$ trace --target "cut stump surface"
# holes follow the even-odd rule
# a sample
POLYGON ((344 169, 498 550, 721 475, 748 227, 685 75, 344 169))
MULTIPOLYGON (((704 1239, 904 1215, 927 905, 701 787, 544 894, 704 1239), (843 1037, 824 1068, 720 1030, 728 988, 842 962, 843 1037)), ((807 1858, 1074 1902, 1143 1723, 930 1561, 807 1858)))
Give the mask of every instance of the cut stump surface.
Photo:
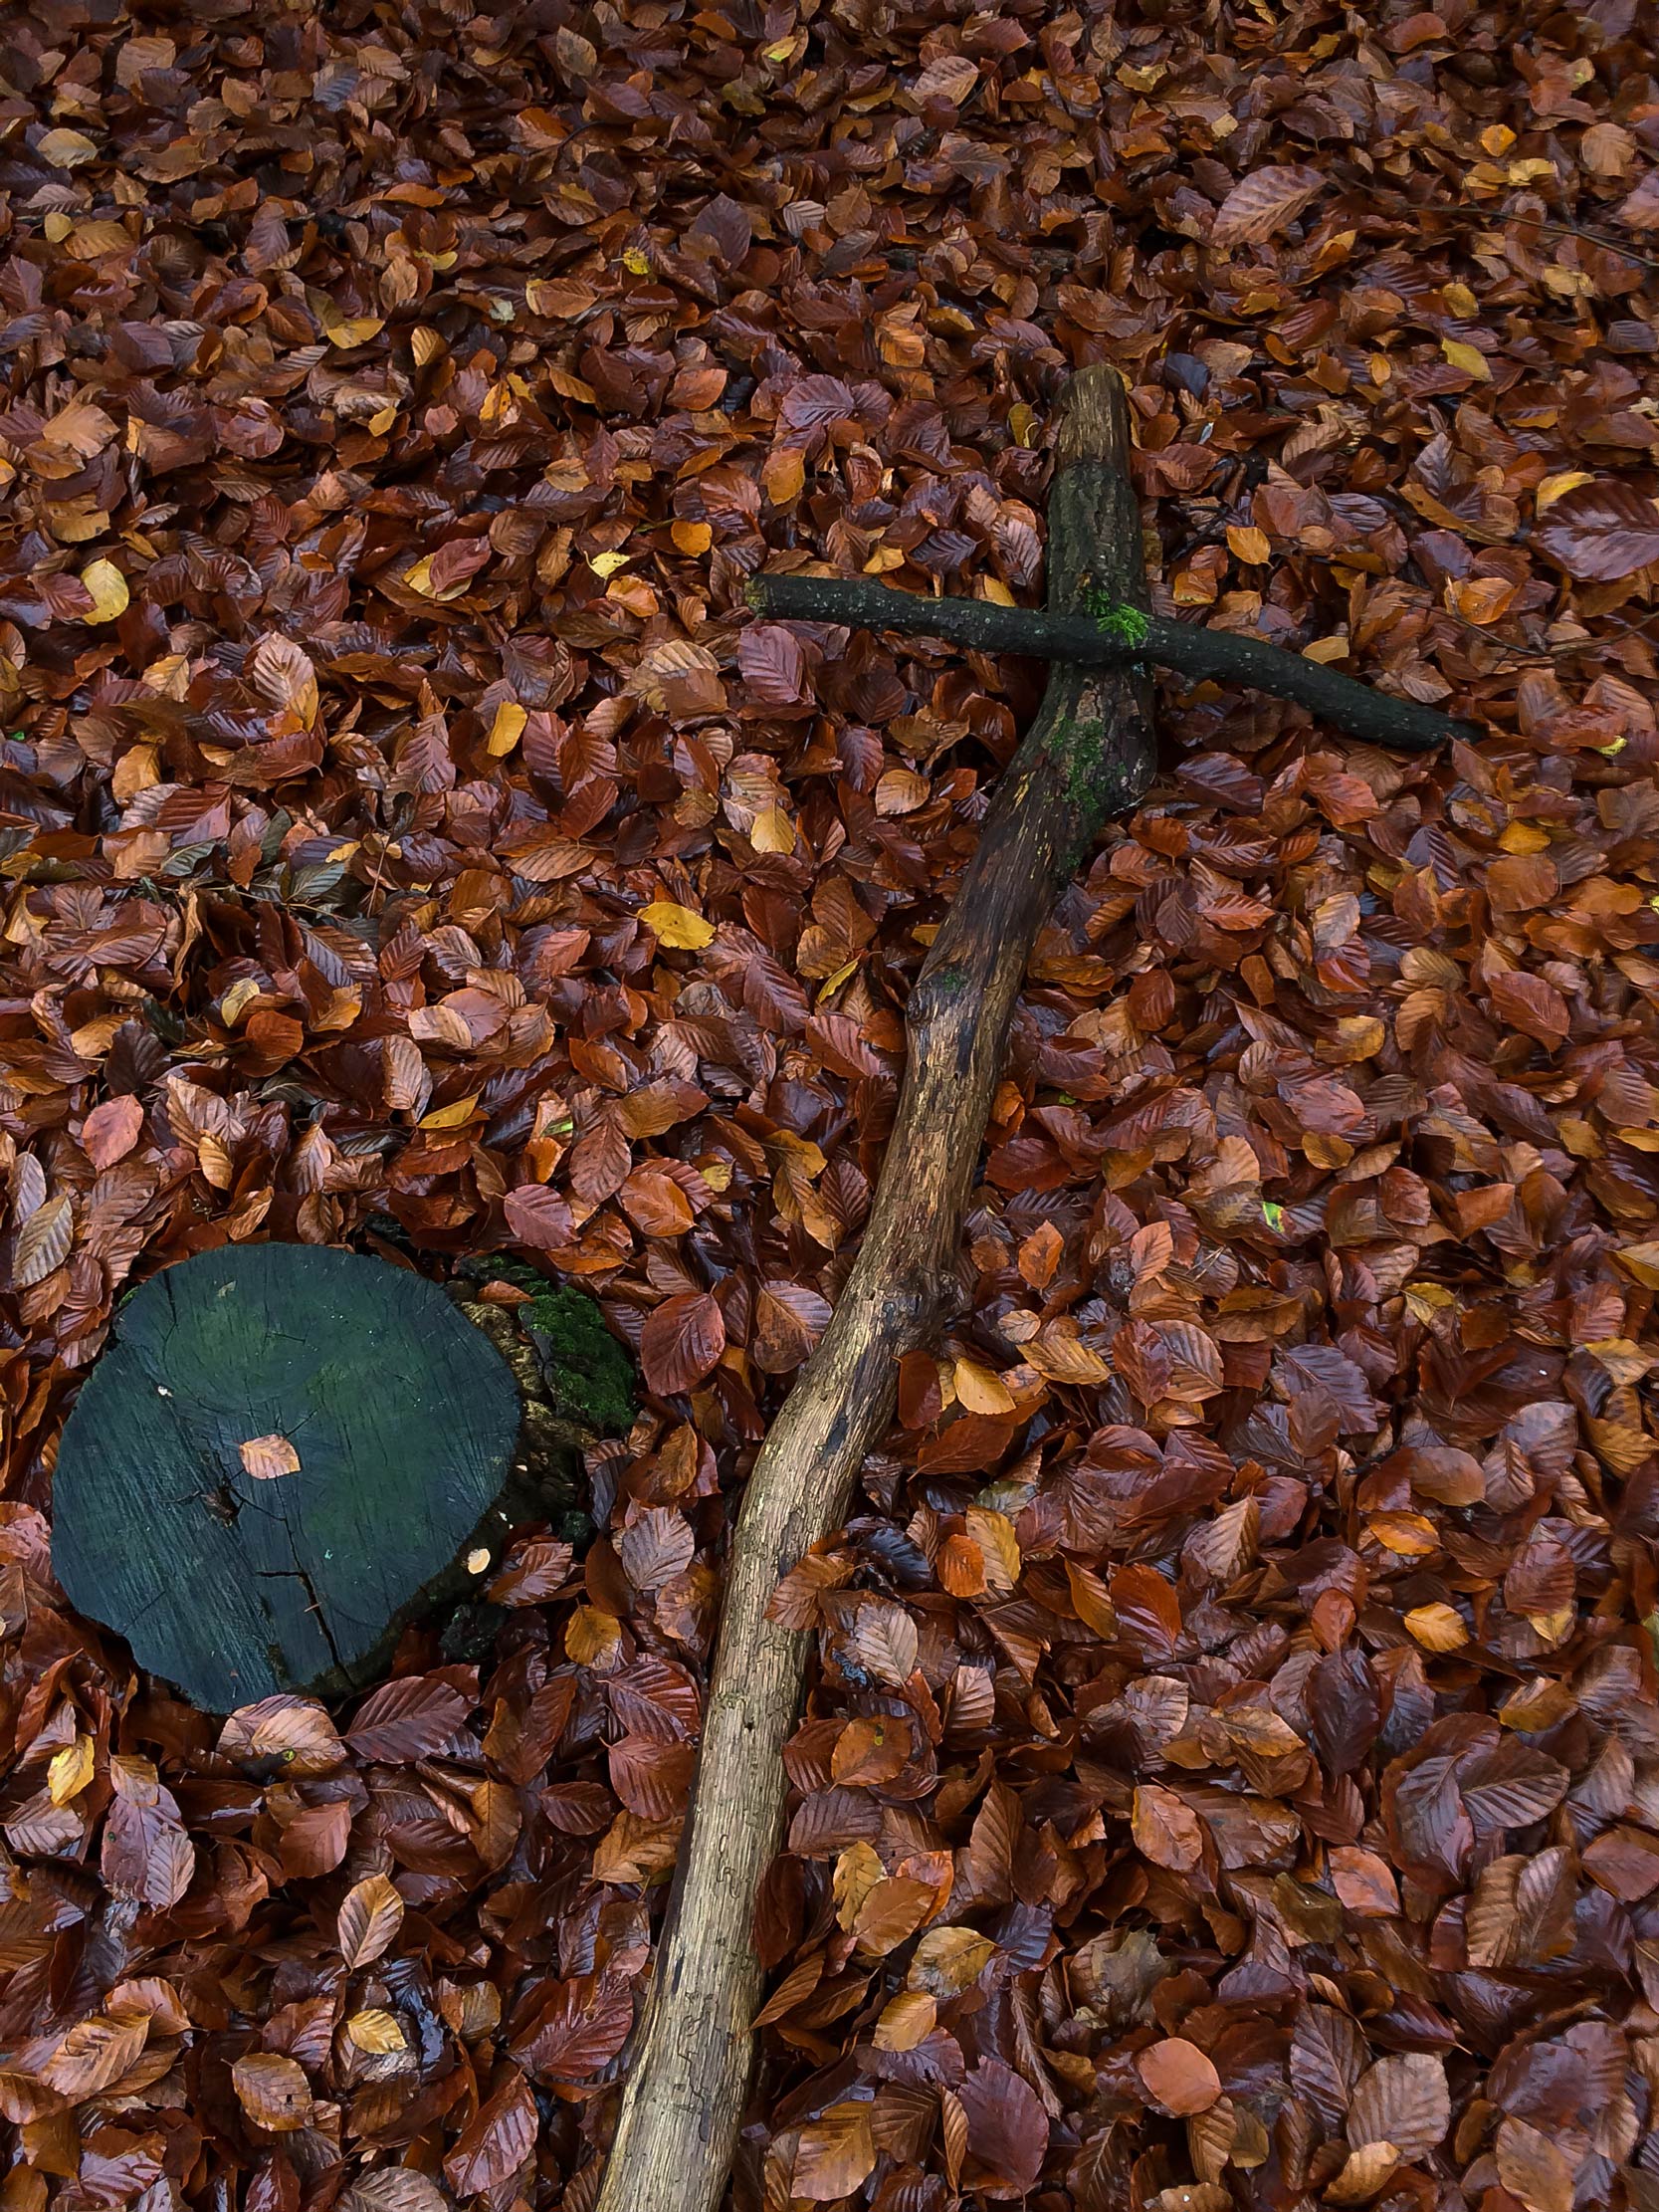
POLYGON ((88 1379, 66 1428, 54 1476, 54 1570, 76 1608, 126 1638, 138 1661, 209 1710, 226 1711, 280 1690, 342 1692, 375 1677, 403 1624, 466 1583, 469 1550, 499 1558, 516 1476, 523 1477, 520 1389, 506 1359, 435 1284, 412 1272, 338 1249, 269 1243, 209 1252, 169 1268, 142 1286, 118 1312, 114 1342, 88 1379))

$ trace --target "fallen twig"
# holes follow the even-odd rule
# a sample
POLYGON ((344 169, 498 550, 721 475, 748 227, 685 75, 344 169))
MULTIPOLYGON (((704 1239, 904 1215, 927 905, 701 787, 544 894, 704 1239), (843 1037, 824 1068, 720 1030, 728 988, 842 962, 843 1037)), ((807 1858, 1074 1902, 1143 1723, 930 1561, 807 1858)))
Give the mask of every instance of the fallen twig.
POLYGON ((752 579, 746 593, 756 611, 785 619, 932 635, 973 649, 1100 666, 1137 660, 1170 668, 1191 679, 1248 687, 1293 701, 1349 736, 1397 750, 1427 753, 1458 737, 1472 743, 1480 734, 1473 726, 1406 699, 1374 690, 1320 663, 1255 638, 1173 621, 1117 603, 1097 591, 1086 614, 1028 610, 967 598, 928 598, 864 580, 815 575, 765 573, 752 579))

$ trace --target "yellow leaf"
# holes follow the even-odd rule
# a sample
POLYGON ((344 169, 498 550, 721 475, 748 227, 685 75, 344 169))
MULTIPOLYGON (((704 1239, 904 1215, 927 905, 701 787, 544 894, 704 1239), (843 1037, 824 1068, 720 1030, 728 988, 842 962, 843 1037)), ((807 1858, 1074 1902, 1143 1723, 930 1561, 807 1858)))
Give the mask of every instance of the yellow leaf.
POLYGON ((129 590, 124 575, 112 562, 101 558, 90 563, 81 573, 81 580, 93 596, 93 610, 82 619, 89 623, 101 623, 116 619, 129 604, 129 590))
POLYGON ((246 1008, 261 996, 259 982, 245 976, 229 986, 219 1001, 219 1018, 227 1029, 234 1029, 246 1008))
POLYGON ((447 603, 463 596, 469 587, 470 577, 441 589, 435 589, 432 580, 432 556, 423 556, 404 572, 402 580, 408 588, 439 603, 447 603))
POLYGON ((1302 657, 1324 664, 1348 659, 1350 649, 1349 641, 1346 636, 1333 634, 1312 641, 1302 649, 1302 657))
POLYGON ((805 478, 804 458, 798 449, 782 448, 768 453, 761 469, 761 483, 767 497, 774 506, 781 507, 793 501, 803 489, 805 478))
POLYGON ((999 605, 1012 607, 1017 603, 1012 592, 1007 585, 998 578, 992 577, 981 578, 983 596, 988 600, 999 605))
POLYGON ((1022 1557, 1012 1522, 1002 1512, 973 1505, 966 1510, 965 1519, 967 1533, 977 1545, 982 1555, 986 1584, 993 1591, 1007 1592, 1013 1590, 1021 1573, 1022 1557))
POLYGON ((715 926, 693 910, 671 902, 656 900, 641 910, 640 919, 654 932, 662 948, 678 950, 701 950, 713 941, 716 933, 715 926))
POLYGON ((95 1765, 94 1741, 89 1735, 79 1734, 73 1743, 55 1754, 48 1767, 48 1789, 51 1802, 56 1808, 70 1803, 92 1781, 95 1765))
POLYGON ((885 1872, 881 1860, 869 1843, 860 1841, 844 1849, 838 1856, 832 1879, 832 1893, 839 1923, 846 1930, 851 1930, 866 1899, 884 1878, 885 1872))
POLYGON ((1516 141, 1516 133, 1507 125, 1500 123, 1490 126, 1482 132, 1480 142, 1484 151, 1494 159, 1506 152, 1516 141))
POLYGON ((876 2049, 891 2052, 903 2052, 913 2049, 931 2033, 936 2021, 937 2011, 935 1998, 924 1992, 908 1991, 895 1996, 886 2006, 876 2024, 872 2039, 876 2049))
POLYGON ((1247 563, 1258 564, 1268 561, 1271 554, 1271 544, 1265 533, 1255 526, 1229 526, 1226 532, 1228 546, 1235 557, 1247 563))
POLYGON ((1470 288, 1460 282, 1453 281, 1442 288, 1442 299, 1447 313, 1464 322, 1477 316, 1479 303, 1476 296, 1470 288))
POLYGON ((603 578, 608 578, 624 566, 632 556, 617 551, 610 551, 590 556, 589 564, 594 572, 603 578))
POLYGON ((771 853, 787 853, 795 848, 795 831, 788 815, 782 808, 774 805, 759 811, 750 830, 750 842, 756 851, 771 853))
POLYGON ((1535 495, 1535 511, 1541 515, 1565 493, 1591 482, 1591 473, 1580 470, 1568 470, 1550 475, 1541 482, 1535 495))
POLYGON ((648 255, 638 248, 630 248, 624 252, 622 259, 625 269, 637 276, 644 276, 650 273, 651 264, 648 255))
POLYGON ((967 1412, 989 1416, 1004 1415, 1014 1411, 1014 1399, 999 1375, 993 1370, 977 1362, 959 1357, 954 1363, 953 1380, 957 1398, 967 1412))
POLYGON ((382 2009, 368 2008, 355 2014, 346 2021, 346 2034, 357 2048, 374 2055, 384 2055, 403 2050, 407 2046, 403 2031, 394 2014, 382 2009))
POLYGON ((1659 1242, 1650 1242, 1628 1245, 1612 1255, 1618 1264, 1642 1286, 1659 1289, 1659 1242))
POLYGON ((694 556, 701 555, 711 549, 713 538, 712 528, 706 523, 678 521, 673 524, 671 534, 674 545, 681 553, 694 556))
POLYGON ((1028 448, 1035 444, 1038 428, 1038 419, 1035 411, 1028 403, 1021 401, 1009 409, 1008 428, 1018 446, 1028 448))
POLYGON ((907 1989, 946 1999, 958 1996, 969 1987, 996 1951, 994 1942, 966 1926, 930 1928, 920 1940, 907 1975, 907 1989))
POLYGON ((470 1094, 447 1105, 434 1109, 422 1118, 418 1125, 422 1129, 452 1129, 464 1126, 471 1118, 478 1102, 478 1094, 470 1094))
POLYGON ((1491 371, 1484 353, 1470 343, 1442 336, 1441 348, 1447 362, 1480 381, 1491 381, 1491 371))
POLYGON ((817 994, 817 1002, 821 1005, 828 1001, 858 970, 859 963, 856 959, 845 963, 824 981, 817 994))
POLYGON ((1425 1650, 1440 1653, 1456 1650, 1469 1641, 1469 1631, 1462 1619, 1451 1605, 1437 1602, 1410 1610, 1404 1617, 1406 1627, 1415 1641, 1425 1650))
POLYGON ((67 127, 59 126, 46 131, 33 149, 52 165, 61 168, 75 168, 95 158, 99 150, 95 141, 81 132, 67 127))
POLYGON ((342 317, 325 308, 322 313, 324 332, 330 343, 339 348, 347 349, 367 343, 384 329, 384 319, 376 317, 342 317))
POLYGON ((1413 1557, 1429 1556, 1439 1548, 1439 1536, 1432 1522, 1421 1514, 1402 1511, 1382 1511, 1371 1515, 1366 1524, 1366 1533, 1375 1541, 1398 1556, 1413 1557))
POLYGON ((493 757, 505 757, 513 752, 527 722, 527 711, 518 702, 507 700, 497 706, 487 741, 487 750, 493 757))

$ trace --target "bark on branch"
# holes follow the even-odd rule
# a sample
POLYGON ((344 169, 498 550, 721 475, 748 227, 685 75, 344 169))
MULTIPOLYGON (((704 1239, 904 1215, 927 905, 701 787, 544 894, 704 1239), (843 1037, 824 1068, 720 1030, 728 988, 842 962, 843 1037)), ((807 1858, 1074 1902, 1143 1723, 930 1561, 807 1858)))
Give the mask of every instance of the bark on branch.
MULTIPOLYGON (((989 807, 980 841, 911 995, 907 1012, 908 1062, 895 1125, 863 1244, 825 1335, 770 1431, 748 1483, 732 1548, 690 1829, 639 2049, 629 2072, 596 2212, 713 2212, 723 2193, 745 2098, 761 1976, 750 1933, 757 1886, 778 1840, 786 1783, 781 1754, 799 1704, 807 1642, 764 1617, 778 1578, 806 1551, 843 1524, 864 1458, 879 1443, 893 1413, 898 1355, 931 1339, 955 1268, 960 1228, 1018 993, 1034 938, 1081 853, 1108 814, 1135 803, 1151 775, 1154 752, 1147 679, 1133 661, 1056 662, 1039 714, 989 807)), ((1049 505, 1048 606, 1054 615, 1075 611, 1094 590, 1145 613, 1140 512, 1127 476, 1128 428, 1122 385, 1111 369, 1088 369, 1074 380, 1058 431, 1057 470, 1049 505)))
POLYGON ((1378 692, 1320 663, 1257 639, 1144 614, 1143 625, 1100 592, 1091 612, 1055 614, 962 598, 927 598, 866 580, 814 575, 766 573, 751 579, 746 595, 755 611, 786 619, 937 636, 971 649, 1098 665, 1140 661, 1168 667, 1187 678, 1251 688, 1293 701, 1350 736, 1399 751, 1432 752, 1456 737, 1472 742, 1480 735, 1473 727, 1404 698, 1378 692))

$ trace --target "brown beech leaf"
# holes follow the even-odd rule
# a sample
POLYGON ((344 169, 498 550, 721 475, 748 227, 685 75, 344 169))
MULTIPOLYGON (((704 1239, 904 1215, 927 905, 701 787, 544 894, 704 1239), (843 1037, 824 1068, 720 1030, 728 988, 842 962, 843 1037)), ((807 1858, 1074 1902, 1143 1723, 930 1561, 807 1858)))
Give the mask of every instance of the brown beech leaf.
POLYGON ((1035 2093, 1022 2076, 997 2059, 984 2059, 961 2083, 956 2093, 967 2121, 967 2148, 972 2167, 980 2169, 987 2194, 1022 2195, 1037 2185, 1049 2139, 1049 2120, 1035 2093))
POLYGON ((801 2127, 789 2185, 792 2197, 806 2202, 830 2202, 850 2195, 863 2184, 875 2167, 877 2153, 871 2126, 871 2106, 864 2102, 836 2104, 801 2127))
POLYGON ((1137 2068, 1150 2098, 1169 2112, 1184 2115, 1206 2111, 1221 2095, 1220 2077, 1208 2055, 1184 2038, 1173 2037, 1151 2045, 1137 2055, 1137 2068))
POLYGON ((363 2172, 353 2182, 342 2200, 348 2212, 447 2212, 448 2200, 444 2192, 427 2176, 408 2166, 390 2166, 363 2172))
POLYGON ((338 1908, 337 1945, 348 1967, 359 1967, 381 1956, 396 1937, 405 1910, 402 1897, 387 1878, 375 1874, 354 1884, 338 1908))
POLYGON ((1494 2146, 1499 2177, 1504 2187, 1525 2206, 1527 2212, 1570 2212, 1575 2199, 1574 2168, 1551 2133, 1515 2116, 1507 2116, 1500 2122, 1494 2146))
POLYGON ((432 1677, 408 1676, 387 1681, 369 1695, 348 1727, 346 1740, 357 1757, 403 1764, 436 1752, 447 1744, 467 1717, 468 1699, 448 1681, 432 1677))
POLYGON ((95 1167, 101 1171, 110 1168, 133 1151, 143 1126, 144 1115, 141 1101, 129 1094, 104 1101, 88 1113, 81 1127, 80 1142, 95 1167))
POLYGON ((310 2084, 304 2071, 294 2059, 274 2053, 254 2052, 236 2061, 231 2069, 233 2086, 244 2111, 255 2125, 273 2131, 290 2131, 306 2126, 311 2117, 312 2098, 310 2084))
POLYGON ((278 1433, 244 1439, 238 1447, 241 1463, 245 1471, 255 1480, 272 1480, 300 1470, 302 1462, 298 1451, 290 1438, 278 1433))
POLYGON ((444 2162, 444 2172, 457 2196, 469 2197, 498 2187, 520 2170, 533 2149, 537 2127, 536 2109, 526 2082, 518 2069, 508 2068, 502 2081, 463 2132, 444 2162))
POLYGON ((40 2069, 41 2083, 75 2104, 102 2094, 128 2073, 141 2053, 149 2031, 148 2017, 126 2015, 119 2018, 92 2018, 75 2024, 57 2045, 40 2069))
POLYGON ((1595 581, 1617 581, 1659 559, 1659 504, 1620 478, 1603 478, 1564 493, 1534 528, 1538 544, 1571 575, 1595 581))
POLYGON ((513 2054, 537 2080, 574 2082, 587 2079, 609 2065, 620 2053, 635 2020, 633 2001, 627 1986, 603 1975, 596 1981, 585 1977, 549 1984, 526 2028, 515 2039, 513 2054))
POLYGON ((319 1703, 281 1691, 253 1705, 237 1709, 225 1722, 217 1745, 221 1756, 239 1764, 268 1765, 296 1779, 329 1772, 344 1763, 345 1749, 327 1712, 319 1703))
POLYGON ((1137 1848, 1153 1864, 1184 1873, 1198 1866, 1203 1850, 1202 1826, 1196 1815, 1177 1794, 1157 1784, 1145 1784, 1135 1789, 1132 1816, 1132 1831, 1137 1848))
POLYGON ((1348 2138, 1355 2150, 1375 2142, 1389 2142, 1399 2158, 1409 2159, 1439 2147, 1450 2121, 1450 2102, 1443 2059, 1433 2055, 1415 2053, 1381 2058, 1362 2075, 1354 2089, 1348 2115, 1348 2138))
POLYGON ((680 1293, 666 1299, 647 1316, 640 1340, 641 1359, 648 1387, 664 1396, 691 1390, 715 1369, 726 1346, 726 1325, 720 1306, 709 1293, 680 1293))
POLYGON ((1258 244, 1280 235, 1326 185, 1323 171, 1305 166, 1267 166, 1251 172, 1232 187, 1216 214, 1210 235, 1214 245, 1258 244))

